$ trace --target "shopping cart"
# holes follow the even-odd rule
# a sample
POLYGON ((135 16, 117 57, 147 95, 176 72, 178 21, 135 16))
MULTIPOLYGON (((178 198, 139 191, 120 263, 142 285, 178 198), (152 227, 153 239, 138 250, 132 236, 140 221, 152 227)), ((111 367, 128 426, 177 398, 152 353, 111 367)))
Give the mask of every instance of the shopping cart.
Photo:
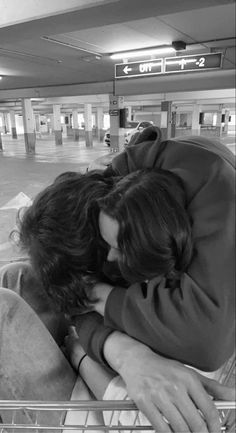
MULTIPOLYGON (((0 423, 0 433, 25 432, 56 432, 67 433, 72 432, 97 431, 101 432, 112 431, 126 431, 130 432, 138 430, 141 431, 153 431, 152 425, 141 425, 137 422, 139 413, 135 405, 132 401, 76 401, 64 402, 20 401, 0 401, 0 413, 6 412, 10 415, 11 423, 0 423), (57 412, 59 421, 57 425, 42 424, 39 420, 41 412, 57 412), (74 411, 78 412, 80 411, 86 414, 83 423, 67 424, 65 418, 65 413, 74 411), (96 423, 89 421, 92 412, 98 412, 104 415, 109 411, 109 422, 96 423), (123 411, 127 412, 131 411, 135 416, 132 424, 126 425, 120 423, 120 413, 123 411), (28 415, 27 423, 22 424, 17 422, 17 415, 19 411, 23 412, 28 415), (31 424, 28 419, 32 420, 31 424)), ((235 431, 235 412, 236 406, 235 402, 216 401, 215 404, 218 410, 222 424, 222 432, 230 433, 235 431)), ((104 420, 108 418, 104 416, 100 419, 104 420)))

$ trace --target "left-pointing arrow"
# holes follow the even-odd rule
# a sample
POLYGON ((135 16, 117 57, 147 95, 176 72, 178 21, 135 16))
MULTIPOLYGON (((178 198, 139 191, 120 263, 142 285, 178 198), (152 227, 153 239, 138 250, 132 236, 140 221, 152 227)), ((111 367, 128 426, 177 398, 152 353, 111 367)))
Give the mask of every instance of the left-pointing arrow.
POLYGON ((127 64, 123 70, 125 74, 128 74, 131 70, 132 72, 132 68, 129 68, 127 64))

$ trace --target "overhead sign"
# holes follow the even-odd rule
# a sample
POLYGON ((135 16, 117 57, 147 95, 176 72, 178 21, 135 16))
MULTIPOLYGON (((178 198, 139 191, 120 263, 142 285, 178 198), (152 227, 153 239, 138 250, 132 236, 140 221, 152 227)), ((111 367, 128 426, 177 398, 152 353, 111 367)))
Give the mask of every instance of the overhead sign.
POLYGON ((164 73, 173 73, 189 71, 212 69, 220 68, 222 63, 222 53, 209 53, 211 54, 200 55, 196 55, 176 57, 164 58, 164 73))
POLYGON ((163 59, 157 59, 143 62, 145 61, 127 63, 117 64, 115 66, 115 78, 132 77, 143 76, 161 74, 163 70, 163 59))
POLYGON ((221 68, 222 66, 222 53, 209 53, 211 54, 206 54, 183 56, 170 57, 166 58, 147 61, 124 63, 115 65, 115 78, 124 78, 146 76, 161 74, 178 73, 182 72, 207 70, 221 68))

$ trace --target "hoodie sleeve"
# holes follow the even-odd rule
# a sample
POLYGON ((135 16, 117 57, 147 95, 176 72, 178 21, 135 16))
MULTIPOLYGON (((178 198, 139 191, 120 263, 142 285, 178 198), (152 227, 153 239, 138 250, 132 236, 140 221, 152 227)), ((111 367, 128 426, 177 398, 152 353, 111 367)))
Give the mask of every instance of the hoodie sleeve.
POLYGON ((169 358, 173 358, 206 371, 217 370, 234 351, 235 312, 234 283, 235 248, 234 235, 235 209, 233 156, 223 149, 215 147, 211 140, 192 139, 161 143, 156 146, 151 142, 138 145, 136 153, 131 147, 125 155, 119 155, 114 163, 114 167, 121 174, 132 171, 133 167, 140 168, 149 165, 153 159, 154 166, 170 170, 178 174, 185 184, 188 204, 188 211, 193 223, 194 255, 188 271, 174 287, 170 287, 169 282, 164 279, 160 282, 151 281, 144 290, 143 285, 134 284, 125 291, 115 288, 108 297, 105 313, 105 324, 110 327, 119 329, 148 345, 157 352, 169 358))

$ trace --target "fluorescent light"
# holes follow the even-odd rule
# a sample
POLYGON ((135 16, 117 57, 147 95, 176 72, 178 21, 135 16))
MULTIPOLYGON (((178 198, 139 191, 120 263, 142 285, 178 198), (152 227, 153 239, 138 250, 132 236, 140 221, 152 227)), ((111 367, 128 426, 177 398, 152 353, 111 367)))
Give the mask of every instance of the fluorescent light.
POLYGON ((159 47, 147 49, 138 50, 126 51, 112 54, 110 57, 113 59, 124 59, 149 56, 176 52, 176 50, 171 46, 167 46, 165 47, 159 47))

